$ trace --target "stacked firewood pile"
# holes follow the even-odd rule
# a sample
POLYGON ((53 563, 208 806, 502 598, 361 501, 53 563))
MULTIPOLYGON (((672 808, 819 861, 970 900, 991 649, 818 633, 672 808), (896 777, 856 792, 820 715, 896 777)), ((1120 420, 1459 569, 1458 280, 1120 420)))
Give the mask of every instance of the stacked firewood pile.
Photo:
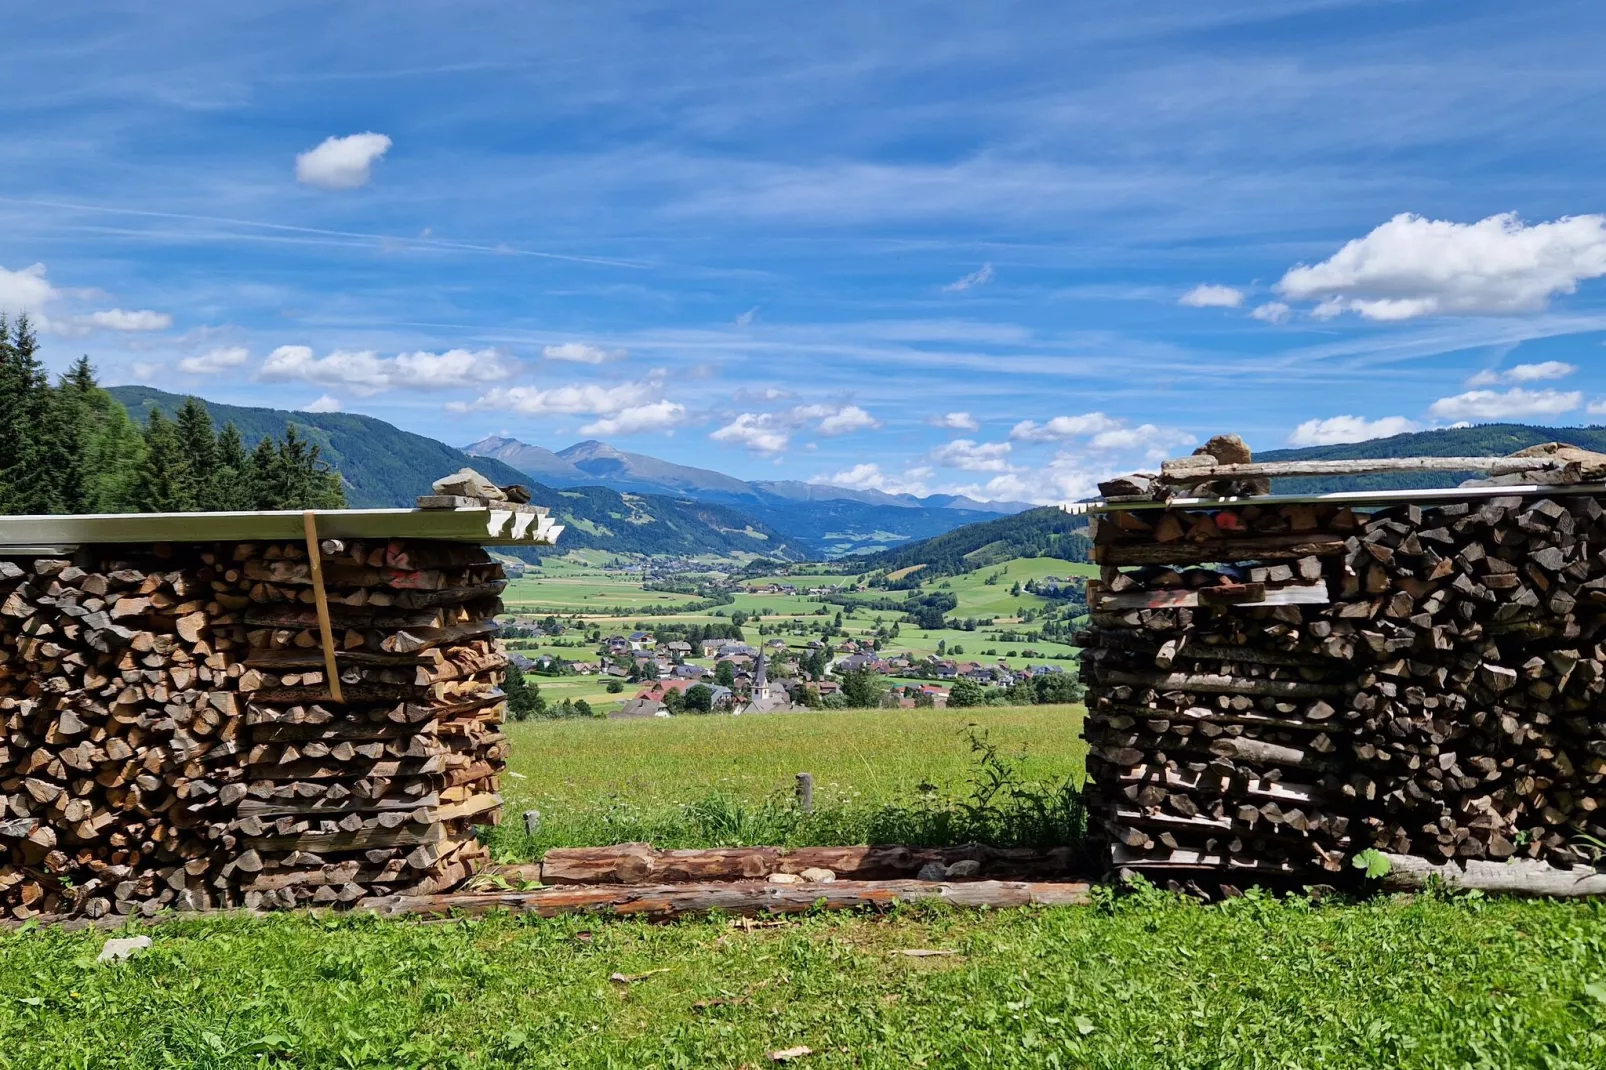
POLYGON ((502 570, 478 547, 435 541, 349 543, 325 539, 319 548, 343 701, 334 701, 316 612, 311 562, 304 543, 84 548, 72 560, 19 557, 0 562, 0 794, 0 916, 70 913, 98 916, 239 905, 262 908, 348 903, 364 896, 445 891, 476 871, 485 859, 471 826, 497 821, 504 658, 494 637, 502 570))
MULTIPOLYGON (((1240 499, 1235 504, 1110 512, 1095 521, 1095 556, 1104 574, 1089 590, 1092 626, 1084 636, 1092 813, 1117 865, 1139 868, 1304 877, 1342 872, 1351 856, 1367 847, 1435 862, 1527 858, 1565 867, 1591 861, 1606 832, 1606 515, 1595 493, 1557 494, 1532 489, 1504 496, 1367 508, 1240 499)), ((1244 479, 1258 475, 1247 459, 1238 466, 1244 479)))

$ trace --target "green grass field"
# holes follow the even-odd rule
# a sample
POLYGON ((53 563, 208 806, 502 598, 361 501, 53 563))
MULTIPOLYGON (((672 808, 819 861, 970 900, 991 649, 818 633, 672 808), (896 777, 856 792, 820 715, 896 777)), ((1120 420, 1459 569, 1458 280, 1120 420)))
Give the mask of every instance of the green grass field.
MULTIPOLYGON (((971 912, 929 907, 736 923, 718 917, 663 925, 588 917, 413 921, 351 916, 187 919, 152 928, 153 948, 117 966, 96 963, 106 932, 0 931, 0 1070, 246 1070, 526 1070, 530 1068, 759 1068, 778 1050, 809 1048, 794 1065, 813 1068, 961 1067, 1246 1070, 1507 1070, 1592 1070, 1606 1065, 1606 905, 1424 896, 1345 903, 1253 896, 1205 908, 1150 890, 1085 907, 971 912)), ((662 846, 746 842, 781 830, 795 842, 850 842, 879 813, 891 833, 976 831, 931 821, 976 768, 965 730, 972 719, 1008 752, 1023 749, 1021 775, 1044 782, 1076 776, 1082 757, 1075 706, 965 711, 865 711, 661 721, 528 723, 509 726, 513 750, 507 809, 544 806, 556 839, 584 843, 656 837, 662 846), (785 824, 785 797, 797 770, 817 775, 821 822, 785 824)), ((540 846, 518 835, 525 857, 540 846)))
POLYGON ((291 917, 176 922, 153 931, 153 949, 116 967, 94 963, 105 934, 40 932, 0 935, 0 1070, 296 1067, 300 1070, 468 1070, 480 1068, 753 1068, 770 1065, 769 1053, 802 1046, 813 1052, 790 1065, 813 1068, 1018 1067, 1453 1070, 1594 1070, 1606 1064, 1606 912, 1597 904, 1416 899, 1340 905, 1249 898, 1205 909, 1151 894, 1115 906, 964 913, 928 907, 875 915, 801 917, 748 929, 717 919, 666 925, 588 919, 455 921, 442 924, 291 917), (911 948, 953 953, 919 959, 898 953, 911 948))
POLYGON ((513 747, 509 775, 503 780, 506 822, 493 833, 492 845, 503 858, 524 860, 551 846, 581 846, 648 838, 662 847, 718 846, 761 842, 806 843, 864 842, 874 831, 898 831, 925 842, 965 828, 931 819, 944 801, 967 798, 977 766, 969 726, 984 732, 1023 779, 1048 788, 1079 779, 1086 747, 1078 737, 1083 710, 1075 705, 952 710, 848 710, 745 717, 697 716, 644 720, 532 721, 505 726, 513 747), (789 807, 797 772, 814 775, 816 814, 801 822, 789 807), (542 835, 528 840, 518 815, 532 807, 543 814, 542 835))

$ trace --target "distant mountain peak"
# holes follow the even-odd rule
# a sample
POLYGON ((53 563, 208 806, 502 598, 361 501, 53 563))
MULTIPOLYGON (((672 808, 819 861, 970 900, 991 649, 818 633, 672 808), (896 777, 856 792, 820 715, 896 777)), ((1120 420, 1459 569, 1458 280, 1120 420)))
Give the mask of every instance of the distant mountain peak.
POLYGON ((556 453, 567 460, 607 458, 616 459, 630 456, 624 452, 609 444, 598 440, 591 439, 578 442, 556 453))

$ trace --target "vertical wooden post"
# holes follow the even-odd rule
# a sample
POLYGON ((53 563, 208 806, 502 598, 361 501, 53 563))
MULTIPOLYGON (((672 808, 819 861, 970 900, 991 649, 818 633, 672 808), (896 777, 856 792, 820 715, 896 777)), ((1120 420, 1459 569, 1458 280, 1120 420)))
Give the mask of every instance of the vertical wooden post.
POLYGON ((324 583, 321 562, 321 551, 317 534, 315 513, 309 510, 304 512, 304 530, 309 559, 312 584, 328 683, 332 699, 339 704, 344 702, 337 666, 335 644, 324 583))
POLYGON ((802 812, 813 812, 813 782, 812 773, 802 772, 796 775, 796 790, 797 805, 802 812))

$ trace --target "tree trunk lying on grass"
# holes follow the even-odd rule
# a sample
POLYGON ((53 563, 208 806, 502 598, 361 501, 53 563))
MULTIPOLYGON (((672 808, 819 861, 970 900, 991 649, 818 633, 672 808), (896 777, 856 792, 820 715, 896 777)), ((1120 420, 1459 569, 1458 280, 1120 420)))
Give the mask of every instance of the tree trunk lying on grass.
POLYGON ((1090 900, 1087 882, 1017 882, 983 881, 958 883, 894 880, 890 881, 838 881, 826 883, 785 885, 725 882, 685 884, 557 886, 521 892, 391 897, 362 901, 356 906, 387 917, 435 914, 479 915, 499 910, 549 917, 569 913, 593 913, 667 920, 718 911, 747 917, 771 913, 801 913, 813 909, 846 910, 870 907, 887 908, 899 903, 938 901, 966 907, 998 907, 1086 905, 1090 900))
POLYGON ((980 863, 979 878, 1047 879, 1071 876, 1076 870, 1072 849, 1063 847, 1041 850, 1029 848, 1000 849, 977 844, 940 848, 914 848, 898 845, 797 848, 754 847, 696 850, 658 850, 646 843, 628 843, 605 847, 552 849, 539 865, 500 867, 495 871, 510 879, 538 880, 545 884, 635 884, 752 880, 778 873, 799 874, 810 868, 829 869, 839 877, 858 881, 895 879, 913 875, 932 862, 946 867, 962 860, 980 863))
POLYGON ((1382 887, 1389 891, 1416 891, 1425 889, 1434 877, 1448 890, 1536 897, 1577 897, 1606 895, 1606 873, 1582 867, 1566 870, 1537 861, 1513 860, 1502 862, 1468 860, 1463 864, 1454 863, 1436 864, 1415 856, 1386 853, 1391 869, 1382 879, 1382 887))

